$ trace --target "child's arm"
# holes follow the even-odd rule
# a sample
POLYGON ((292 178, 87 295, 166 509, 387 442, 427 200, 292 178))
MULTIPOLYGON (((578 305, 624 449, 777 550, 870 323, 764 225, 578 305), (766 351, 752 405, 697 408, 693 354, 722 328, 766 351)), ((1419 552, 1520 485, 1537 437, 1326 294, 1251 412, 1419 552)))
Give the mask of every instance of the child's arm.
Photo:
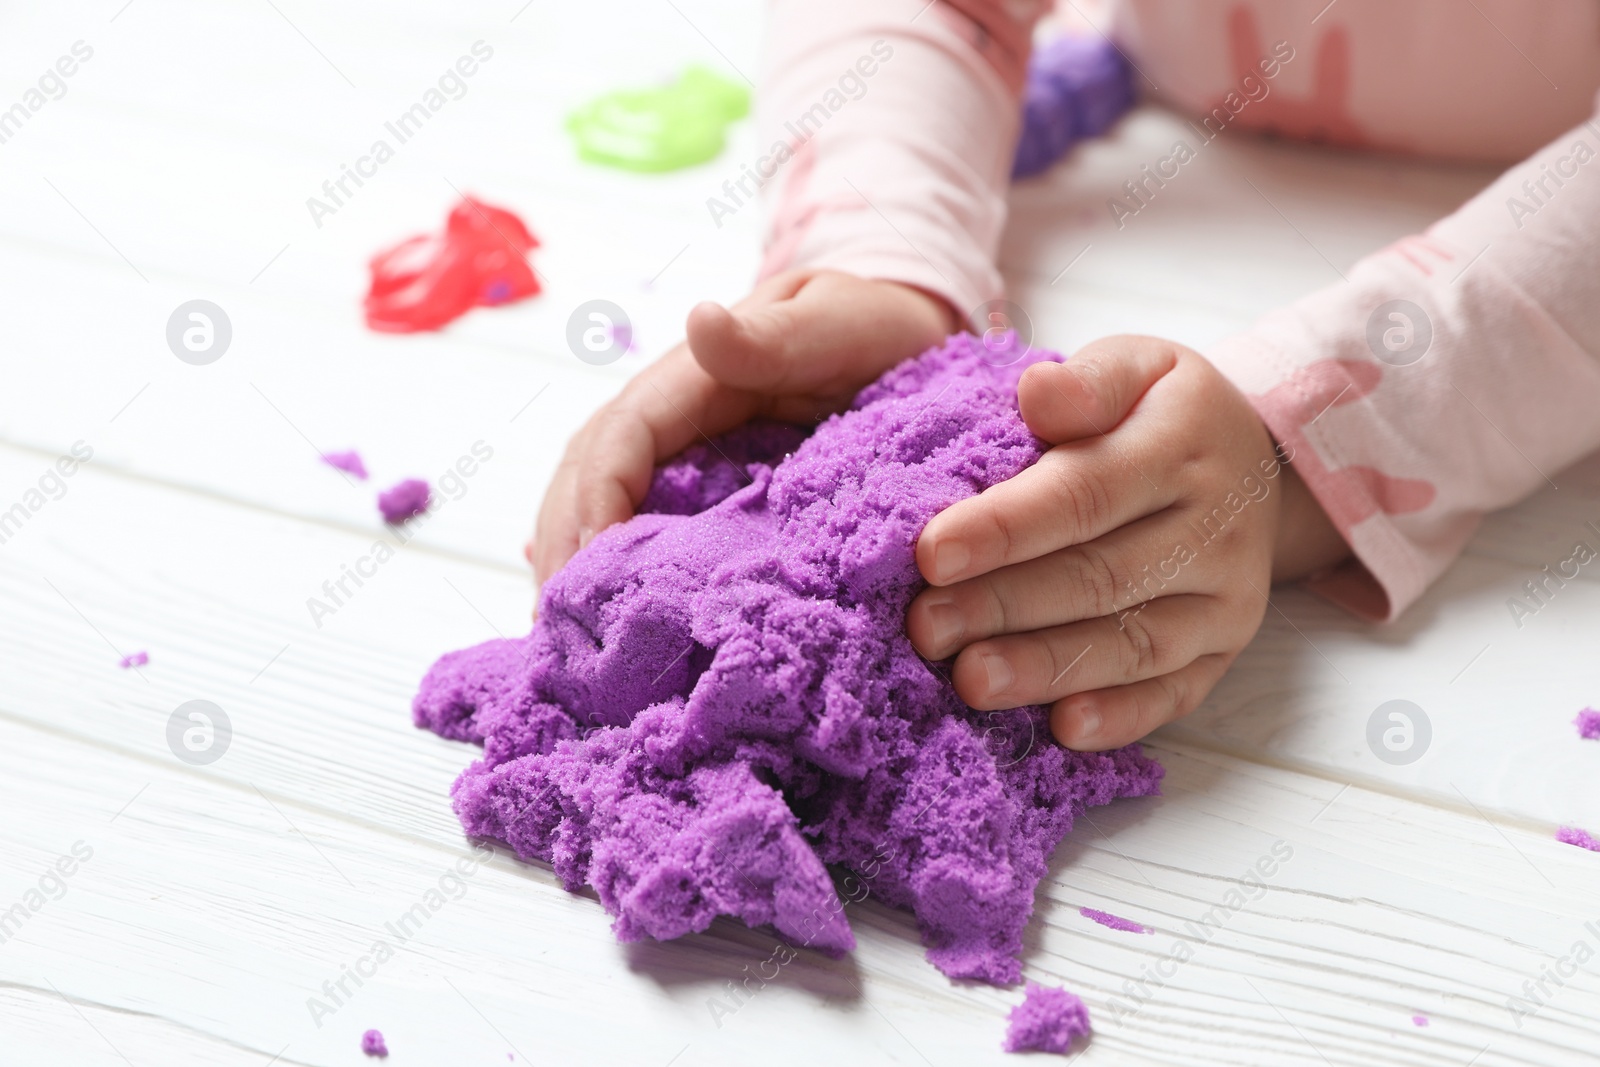
POLYGON ((772 163, 764 193, 772 209, 763 274, 796 267, 826 268, 908 284, 944 298, 963 321, 983 302, 1003 295, 994 261, 1006 212, 1006 200, 1033 22, 1051 5, 1040 0, 780 0, 770 5, 768 77, 757 113, 772 163))
MULTIPOLYGON (((1032 20, 1046 5, 1038 0, 1005 5, 1026 13, 1008 16, 996 0, 778 0, 769 7, 769 74, 758 101, 765 157, 752 162, 769 178, 761 192, 772 211, 762 282, 731 311, 704 303, 688 317, 687 341, 644 370, 573 437, 545 497, 529 558, 542 582, 598 531, 630 516, 648 487, 653 464, 699 439, 761 415, 807 422, 844 406, 857 390, 894 363, 930 347, 964 320, 977 303, 1002 295, 993 260, 1004 215, 1004 200, 1032 20)), ((755 181, 748 169, 733 179, 712 213, 754 209, 755 181)))
POLYGON ((1206 354, 1246 394, 1276 437, 1294 449, 1296 469, 1355 551, 1355 560, 1312 585, 1367 617, 1393 619, 1421 593, 1456 557, 1483 514, 1527 496, 1600 443, 1600 122, 1591 118, 1517 166, 1446 219, 1359 262, 1344 282, 1304 298, 1206 354))
POLYGON ((1098 749, 1125 744, 1194 708, 1253 635, 1265 610, 1267 581, 1318 573, 1312 586, 1373 618, 1391 618, 1409 605, 1458 553, 1483 513, 1520 499, 1600 442, 1600 126, 1591 120, 1519 165, 1447 219, 1356 264, 1345 282, 1311 295, 1213 350, 1209 363, 1169 342, 1117 337, 1091 346, 1064 366, 1031 368, 1022 383, 1023 414, 1037 434, 1057 445, 1037 467, 935 517, 919 539, 918 561, 933 587, 917 598, 907 620, 912 641, 930 659, 959 653, 953 674, 958 692, 978 709, 1051 702, 1055 736, 1072 747, 1098 749), (1278 470, 1267 431, 1293 466, 1278 470))

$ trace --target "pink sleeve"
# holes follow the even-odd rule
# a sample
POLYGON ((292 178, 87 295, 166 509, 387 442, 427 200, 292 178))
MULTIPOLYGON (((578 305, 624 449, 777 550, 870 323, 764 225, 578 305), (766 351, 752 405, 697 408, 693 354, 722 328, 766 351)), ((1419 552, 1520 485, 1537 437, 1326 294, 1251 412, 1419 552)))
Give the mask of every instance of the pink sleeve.
POLYGON ((1367 617, 1392 619, 1417 598, 1461 550, 1484 513, 1510 504, 1545 484, 1568 464, 1600 446, 1600 125, 1593 119, 1562 135, 1421 236, 1408 237, 1356 264, 1344 281, 1267 316, 1246 333, 1221 342, 1207 357, 1248 394, 1275 437, 1293 451, 1293 464, 1353 550, 1356 561, 1312 581, 1312 587, 1367 617))
POLYGON ((1316 0, 1309 9, 1306 0, 1117 0, 1113 25, 1116 38, 1138 62, 1143 88, 1214 130, 1252 131, 1346 147, 1429 157, 1512 163, 1523 159, 1590 114, 1600 83, 1600 4, 1585 0, 1316 0))
POLYGON ((915 285, 946 299, 963 318, 1003 289, 994 261, 1005 216, 1005 201, 1032 25, 1048 8, 1048 0, 773 0, 767 21, 768 74, 758 99, 758 121, 767 150, 745 182, 733 183, 725 210, 734 211, 759 187, 770 208, 762 276, 792 268, 827 268, 915 285))

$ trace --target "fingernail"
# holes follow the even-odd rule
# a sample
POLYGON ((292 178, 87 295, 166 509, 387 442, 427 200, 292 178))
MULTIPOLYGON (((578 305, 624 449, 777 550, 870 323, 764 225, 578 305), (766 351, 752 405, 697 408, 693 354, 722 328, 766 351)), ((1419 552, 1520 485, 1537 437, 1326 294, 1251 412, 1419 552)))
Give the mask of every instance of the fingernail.
POLYGON ((970 552, 964 544, 956 541, 947 541, 937 546, 934 556, 934 567, 937 581, 948 581, 965 569, 970 561, 970 552))
POLYGON ((1102 719, 1100 712, 1091 705, 1081 705, 1077 710, 1078 728, 1075 739, 1080 742, 1091 740, 1097 735, 1101 727, 1102 719))
POLYGON ((595 535, 593 528, 583 527, 579 529, 578 542, 580 548, 584 547, 592 540, 595 535))
POLYGON ((992 653, 982 656, 988 682, 988 689, 991 696, 998 696, 1010 687, 1014 679, 1013 671, 1003 657, 992 653))
POLYGON ((961 613, 953 604, 946 600, 927 604, 926 613, 933 644, 937 650, 953 649, 959 642, 964 633, 964 622, 961 613))

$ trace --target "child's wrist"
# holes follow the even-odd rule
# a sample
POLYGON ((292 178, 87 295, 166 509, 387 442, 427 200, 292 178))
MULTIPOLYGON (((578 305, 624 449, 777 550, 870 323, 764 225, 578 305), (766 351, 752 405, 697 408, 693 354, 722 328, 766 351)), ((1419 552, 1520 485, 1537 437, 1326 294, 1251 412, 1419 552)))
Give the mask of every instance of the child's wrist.
POLYGON ((906 282, 883 280, 883 284, 893 285, 915 295, 927 304, 931 313, 942 326, 944 334, 948 335, 961 328, 965 322, 965 317, 954 309, 953 305, 944 297, 934 292, 906 282))
POLYGON ((1292 465, 1285 463, 1280 476, 1282 497, 1280 506, 1278 528, 1274 547, 1272 577, 1275 582, 1302 579, 1334 566, 1351 556, 1350 547, 1292 465))

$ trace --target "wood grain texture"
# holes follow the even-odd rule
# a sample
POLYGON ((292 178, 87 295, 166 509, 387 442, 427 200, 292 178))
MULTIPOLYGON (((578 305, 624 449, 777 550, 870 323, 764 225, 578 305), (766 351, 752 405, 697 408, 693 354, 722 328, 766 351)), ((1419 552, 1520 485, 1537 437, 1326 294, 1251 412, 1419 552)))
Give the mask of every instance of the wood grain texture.
MULTIPOLYGON (((703 167, 649 181, 578 165, 560 128, 566 109, 593 93, 668 76, 692 59, 759 73, 759 7, 727 0, 549 5, 492 2, 229 5, 142 1, 8 9, 0 63, 40 71, 80 38, 97 53, 0 153, 0 286, 7 295, 0 431, 0 511, 22 498, 60 453, 81 439, 95 456, 0 549, 0 924, 0 1065, 358 1064, 360 1031, 383 1028, 398 1064, 626 1064, 999 1063, 1004 1016, 1019 992, 950 984, 924 961, 911 918, 869 900, 849 910, 861 947, 848 961, 803 954, 745 1002, 728 991, 772 956, 773 936, 728 922, 672 944, 618 945, 599 904, 501 851, 472 871, 447 790, 473 752, 410 727, 409 696, 438 653, 527 627, 533 592, 519 555, 537 499, 569 433, 676 334, 695 300, 736 298, 759 258, 756 210, 713 224, 703 202, 757 147, 752 123, 735 126, 725 155, 703 167), (365 257, 385 243, 437 224, 459 188, 517 207, 543 239, 541 299, 467 317, 437 337, 375 337, 359 323, 365 257), (392 532, 377 521, 372 492, 402 475, 437 476, 481 440, 495 453, 390 561, 318 620, 306 605, 392 532), (304 203, 477 39, 496 56, 369 184, 316 227, 304 203), (643 350, 606 369, 571 359, 563 335, 570 310, 596 296, 625 305, 643 350), (178 363, 162 338, 172 308, 197 295, 223 304, 235 326, 234 349, 209 368, 178 363), (167 745, 168 718, 193 698, 223 706, 234 727, 229 749, 211 765, 184 764, 167 745), (355 445, 375 482, 351 485, 314 453, 355 445), (358 987, 346 977, 383 939, 394 949, 358 987), (43 880, 78 842, 93 853, 62 880, 43 880), (152 656, 137 672, 115 664, 137 648, 152 656)), ((1552 475, 1557 486, 1486 522, 1459 565, 1396 627, 1366 628, 1299 592, 1277 591, 1262 634, 1203 708, 1152 741, 1168 772, 1165 796, 1095 810, 1058 852, 1027 936, 1027 975, 1081 992, 1096 1022, 1085 1065, 1573 1065, 1593 1062, 1600 979, 1592 962, 1553 982, 1581 945, 1600 953, 1600 858, 1550 840, 1557 821, 1600 826, 1600 746, 1576 741, 1569 720, 1597 691, 1593 649, 1600 588, 1587 571, 1517 627, 1504 601, 1600 517, 1600 457, 1552 475), (1406 768, 1380 763, 1364 739, 1373 708, 1398 697, 1425 707, 1435 732, 1427 755, 1406 768), (1078 915, 1088 905, 1152 925, 1154 935, 1117 934, 1078 915)), ((1001 259, 1039 342, 1066 350, 1108 331, 1147 331, 1203 347, 1448 210, 1491 175, 1222 138, 1121 230, 1103 202, 1182 131, 1178 119, 1147 108, 1040 180, 1017 187, 1001 259)))
MULTIPOLYGON (((1016 993, 950 985, 922 959, 910 918, 869 903, 851 910, 863 947, 847 962, 803 956, 742 1007, 725 990, 771 956, 771 935, 720 922, 710 934, 667 945, 617 946, 595 901, 562 893, 546 869, 497 855, 337 1012, 314 1023, 306 1001, 356 963, 465 851, 446 793, 471 750, 412 730, 406 702, 433 653, 523 625, 529 592, 522 578, 415 545, 400 553, 319 631, 302 608, 303 592, 365 545, 361 536, 96 471, 91 465, 0 554, 0 585, 14 610, 0 675, 0 782, 5 782, 5 900, 16 900, 60 852, 83 839, 96 854, 0 954, 0 981, 13 983, 35 1028, 56 985, 116 1041, 161 1043, 164 1027, 192 1062, 225 1061, 231 1044, 305 1063, 343 1063, 361 1029, 378 1024, 425 1062, 498 1058, 501 1044, 559 1062, 664 1062, 687 1044, 686 1062, 801 1061, 773 1045, 804 1033, 806 1052, 914 1063, 996 1062, 1002 1016, 1016 993), (188 768, 167 749, 166 720, 179 703, 199 697, 221 704, 236 728, 231 748, 214 765, 188 768), (116 669, 116 654, 139 646, 153 655, 138 673, 116 669), (624 1031, 607 1022, 621 1004, 638 1024, 624 1031)), ((1479 1063, 1580 1064, 1594 981, 1586 972, 1519 1030, 1506 1001, 1583 936, 1593 908, 1593 858, 1518 824, 1409 798, 1402 783, 1377 791, 1170 741, 1156 744, 1169 773, 1165 798, 1095 811, 1059 853, 1029 937, 1028 974, 1081 991, 1096 1014, 1095 1062, 1170 1063, 1458 1063, 1489 1045, 1479 1063), (1108 932, 1076 914, 1088 905, 1155 926, 1151 937, 1108 932), (1289 858, 1257 874, 1275 846, 1289 858), (1434 1019, 1426 1032, 1410 1027, 1415 1012, 1434 1019)), ((33 470, 34 456, 0 449, 0 487, 33 470)), ((99 1037, 81 1020, 73 1043, 91 1063, 99 1037)))

